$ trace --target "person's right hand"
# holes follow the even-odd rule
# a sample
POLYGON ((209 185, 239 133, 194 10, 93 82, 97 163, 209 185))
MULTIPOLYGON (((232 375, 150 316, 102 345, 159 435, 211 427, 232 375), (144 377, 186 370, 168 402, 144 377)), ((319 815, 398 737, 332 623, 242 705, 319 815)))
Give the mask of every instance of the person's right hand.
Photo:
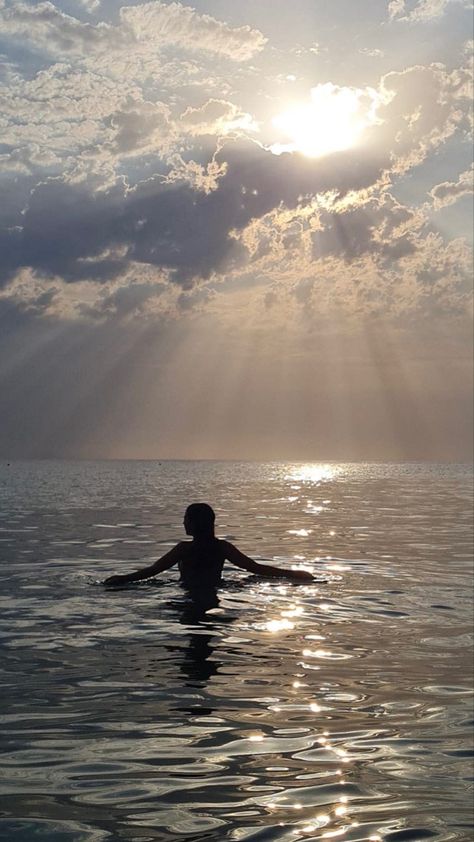
POLYGON ((124 582, 124 577, 120 575, 113 575, 105 580, 103 583, 105 587, 118 585, 124 582))

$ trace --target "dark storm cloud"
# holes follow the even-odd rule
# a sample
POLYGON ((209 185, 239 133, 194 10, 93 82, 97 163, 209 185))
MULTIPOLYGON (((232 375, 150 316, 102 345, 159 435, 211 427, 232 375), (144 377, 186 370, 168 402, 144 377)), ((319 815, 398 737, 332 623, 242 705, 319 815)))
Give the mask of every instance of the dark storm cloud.
POLYGON ((114 276, 119 268, 119 261, 104 257, 97 259, 92 272, 87 258, 98 255, 113 242, 112 231, 118 216, 119 197, 116 190, 106 193, 94 194, 81 186, 68 184, 58 179, 37 185, 32 194, 27 208, 15 224, 3 229, 0 233, 1 275, 3 281, 8 281, 20 267, 28 266, 44 275, 58 275, 69 281, 93 277, 97 280, 107 280, 114 276))
POLYGON ((252 221, 281 206, 295 207, 316 193, 332 190, 340 195, 372 185, 382 171, 382 163, 374 157, 373 150, 365 157, 346 152, 315 161, 296 154, 275 155, 254 143, 230 142, 216 156, 218 164, 225 163, 226 169, 215 190, 209 193, 196 191, 186 182, 168 182, 158 175, 129 190, 122 182, 107 191, 94 191, 88 187, 55 179, 39 184, 32 193, 28 206, 21 215, 16 215, 0 234, 1 278, 4 284, 9 281, 20 267, 28 267, 45 276, 58 276, 69 282, 87 279, 104 282, 126 271, 131 261, 170 271, 172 279, 188 287, 195 278, 207 278, 215 271, 223 271, 246 257, 235 236, 252 221))

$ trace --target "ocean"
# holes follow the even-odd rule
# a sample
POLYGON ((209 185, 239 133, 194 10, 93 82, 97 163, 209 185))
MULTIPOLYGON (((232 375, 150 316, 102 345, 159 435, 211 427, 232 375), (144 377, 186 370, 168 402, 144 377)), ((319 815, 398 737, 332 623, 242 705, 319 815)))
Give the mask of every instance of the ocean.
POLYGON ((1 757, 0 838, 13 842, 192 841, 279 842, 321 840, 405 842, 472 839, 472 724, 472 469, 471 465, 113 461, 0 462, 0 523, 2 731, 1 757), (259 578, 227 565, 218 604, 197 616, 174 570, 120 590, 106 591, 100 583, 107 576, 146 565, 185 537, 182 522, 185 506, 194 501, 208 501, 217 511, 217 533, 259 561, 311 569, 319 580, 310 586, 259 578))

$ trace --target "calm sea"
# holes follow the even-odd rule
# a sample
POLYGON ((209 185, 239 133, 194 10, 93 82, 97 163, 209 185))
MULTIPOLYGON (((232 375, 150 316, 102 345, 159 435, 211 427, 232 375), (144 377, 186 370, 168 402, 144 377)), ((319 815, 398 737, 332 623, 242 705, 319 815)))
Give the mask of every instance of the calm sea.
POLYGON ((17 842, 95 842, 101 840, 200 840, 271 841, 323 840, 403 842, 469 840, 472 834, 472 468, 464 466, 423 464, 345 464, 177 462, 43 462, 0 463, 0 523, 2 728, 0 838, 17 842), (201 500, 209 501, 217 512, 218 532, 258 560, 309 568, 326 581, 305 587, 260 579, 229 567, 219 605, 196 617, 172 570, 157 579, 107 593, 99 582, 106 576, 145 565, 183 538, 182 517, 186 504, 201 500))

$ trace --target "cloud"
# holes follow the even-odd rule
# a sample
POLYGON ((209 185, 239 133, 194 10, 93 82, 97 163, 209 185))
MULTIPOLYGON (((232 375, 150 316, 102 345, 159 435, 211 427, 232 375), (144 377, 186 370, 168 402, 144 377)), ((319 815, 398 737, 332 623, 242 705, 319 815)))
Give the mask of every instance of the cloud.
MULTIPOLYGON (((449 70, 439 64, 389 73, 370 89, 346 88, 327 82, 318 86, 341 92, 356 91, 361 115, 371 114, 359 141, 351 150, 312 159, 296 153, 277 155, 256 140, 264 122, 266 105, 257 115, 250 111, 258 101, 237 88, 246 72, 234 67, 262 50, 266 38, 256 30, 215 20, 179 3, 143 3, 122 8, 113 21, 85 22, 65 13, 51 3, 6 2, 0 9, 6 34, 37 51, 34 65, 8 64, 0 92, 3 117, 0 174, 2 181, 0 287, 31 311, 103 318, 128 318, 139 312, 176 312, 178 307, 201 306, 207 291, 241 282, 247 272, 260 271, 266 285, 290 268, 307 266, 306 274, 323 271, 323 264, 351 267, 372 259, 375 276, 419 251, 419 240, 425 221, 387 195, 387 186, 426 158, 468 124, 470 74, 465 67, 449 70), (32 299, 23 280, 29 276, 34 294, 32 299)), ((432 199, 440 203, 444 185, 437 185, 432 199)))
POLYGON ((297 308, 308 325, 325 318, 347 321, 379 318, 408 327, 420 319, 438 318, 446 324, 468 317, 471 301, 472 254, 464 243, 446 244, 439 235, 432 233, 414 239, 414 248, 391 259, 383 259, 375 252, 360 253, 349 264, 336 253, 332 257, 327 254, 310 263, 301 261, 298 273, 289 271, 267 287, 281 303, 284 312, 288 314, 297 308))
POLYGON ((430 221, 429 208, 412 208, 399 202, 387 192, 359 191, 342 199, 329 195, 317 197, 306 215, 281 209, 252 224, 243 235, 250 254, 248 265, 240 269, 243 281, 252 277, 262 286, 262 319, 270 301, 273 321, 281 309, 282 322, 297 310, 307 326, 317 324, 319 319, 354 320, 375 318, 415 320, 436 317, 447 321, 465 317, 471 305, 472 251, 462 239, 446 242, 430 221))
POLYGON ((198 192, 185 182, 167 182, 162 176, 149 178, 130 190, 120 181, 108 190, 93 192, 83 184, 72 184, 58 178, 38 185, 21 217, 21 223, 0 232, 0 246, 3 252, 2 278, 5 283, 24 265, 41 273, 60 276, 67 281, 92 280, 103 282, 124 271, 131 260, 171 272, 174 281, 187 285, 197 278, 208 278, 213 273, 227 271, 236 262, 246 258, 238 236, 254 218, 260 218, 282 203, 289 207, 299 206, 304 195, 331 190, 341 193, 370 186, 381 173, 381 164, 372 153, 365 159, 358 153, 356 167, 354 156, 348 152, 333 156, 322 163, 291 154, 276 156, 254 143, 230 141, 213 157, 222 170, 216 189, 209 192, 198 192))
POLYGON ((50 2, 41 2, 33 6, 20 2, 7 2, 2 11, 1 19, 3 34, 32 43, 53 56, 88 56, 92 53, 120 50, 136 51, 152 55, 158 49, 171 45, 187 51, 206 51, 238 62, 247 60, 264 47, 266 40, 262 33, 247 26, 234 28, 207 15, 201 15, 191 8, 176 2, 166 4, 157 1, 121 8, 117 25, 104 22, 94 24, 81 21, 61 11, 50 2))
POLYGON ((407 22, 423 22, 435 19, 441 17, 445 12, 450 4, 454 2, 460 2, 467 7, 468 3, 464 0, 419 0, 413 9, 408 11, 406 7, 407 5, 406 0, 391 0, 388 5, 389 17, 391 20, 395 20, 407 22))
POLYGON ((364 47, 358 50, 360 54, 370 56, 368 57, 382 58, 385 56, 384 51, 378 48, 364 47))
POLYGON ((58 279, 51 279, 43 280, 35 277, 31 271, 27 269, 19 272, 10 287, 6 296, 0 292, 0 308, 4 313, 8 308, 17 310, 17 317, 20 313, 25 317, 34 317, 38 315, 44 316, 47 312, 58 315, 55 309, 55 302, 60 291, 61 283, 58 279))
POLYGON ((429 194, 432 197, 434 209, 438 210, 454 203, 461 197, 473 194, 473 168, 469 169, 460 174, 456 182, 445 181, 433 187, 429 194))
POLYGON ((405 0, 390 0, 388 5, 388 9, 390 20, 398 17, 404 13, 406 4, 405 0))
POLYGON ((92 13, 97 11, 101 4, 101 0, 78 0, 81 6, 83 6, 88 13, 92 13))
POLYGON ((406 207, 397 202, 388 192, 376 198, 338 210, 336 205, 334 211, 325 210, 320 214, 318 229, 312 235, 313 259, 322 259, 326 257, 339 257, 350 263, 367 253, 379 257, 386 265, 414 252, 414 237, 418 227, 415 220, 415 215, 406 207))
POLYGON ((392 161, 391 172, 400 174, 418 165, 456 133, 469 131, 472 90, 472 75, 468 67, 461 67, 451 71, 439 63, 427 66, 414 66, 402 71, 390 72, 382 78, 380 88, 382 102, 377 111, 379 122, 373 131, 373 141, 379 145, 383 145, 389 150, 392 161))
POLYGON ((141 282, 136 280, 125 279, 125 283, 118 285, 112 290, 105 289, 103 295, 98 298, 89 306, 85 305, 81 306, 81 315, 88 317, 94 321, 98 321, 112 318, 120 320, 142 316, 144 312, 155 317, 163 314, 163 310, 171 311, 169 289, 167 284, 154 282, 141 282), (163 308, 163 302, 159 301, 157 306, 157 300, 166 298, 166 304, 163 308))
MULTIPOLYGON (((242 33, 219 21, 220 42, 208 19, 179 4, 144 4, 122 9, 122 20, 117 23, 85 23, 63 13, 50 3, 31 5, 10 3, 3 11, 5 28, 32 40, 38 49, 52 50, 55 63, 25 77, 11 66, 7 66, 4 83, 0 87, 2 141, 13 154, 0 157, 0 172, 8 169, 42 177, 63 175, 65 179, 104 175, 104 183, 123 173, 137 181, 150 175, 150 162, 144 156, 155 158, 154 170, 166 174, 166 159, 181 154, 189 162, 193 157, 191 146, 201 135, 252 134, 259 128, 256 117, 226 98, 193 95, 192 104, 182 104, 182 94, 177 91, 190 81, 198 87, 207 84, 203 63, 172 60, 160 52, 160 47, 172 35, 177 38, 192 25, 214 32, 213 43, 223 47, 224 34, 243 37, 242 33), (170 25, 151 37, 156 16, 170 25), (136 34, 123 35, 133 22, 136 34), (178 86, 171 95, 168 84, 178 86), (133 171, 126 162, 134 158, 133 171)), ((473 73, 462 67, 450 73, 439 64, 385 75, 379 91, 385 103, 376 110, 385 126, 373 132, 374 143, 384 145, 397 158, 399 173, 417 164, 467 122, 473 73)), ((340 91, 357 91, 328 84, 317 86, 340 91)), ((362 116, 372 104, 359 99, 362 116)), ((195 166, 203 166, 197 152, 195 166)))
POLYGON ((0 18, 3 35, 30 43, 49 54, 70 55, 81 55, 91 51, 95 52, 121 42, 125 45, 124 34, 118 28, 102 22, 96 25, 82 21, 64 13, 50 2, 41 2, 35 5, 19 2, 10 2, 6 0, 0 18))
MULTIPOLYGON (((136 107, 145 109, 146 105, 140 106, 141 92, 132 80, 119 83, 93 72, 72 68, 67 64, 59 63, 38 73, 31 79, 23 79, 19 74, 12 74, 0 88, 0 102, 3 118, 2 141, 18 154, 21 150, 23 161, 27 169, 54 168, 62 172, 69 159, 72 163, 82 151, 87 151, 93 156, 102 153, 105 145, 113 142, 120 129, 119 125, 114 127, 112 119, 115 114, 133 110, 133 102, 138 103, 136 107)), ((163 113, 160 103, 154 105, 155 119, 163 113)), ((140 123, 140 114, 135 114, 136 121, 140 123)))
MULTIPOLYGON (((149 268, 157 282, 164 277, 185 290, 199 282, 231 276, 271 252, 273 271, 278 274, 293 245, 303 238, 310 262, 339 260, 351 265, 370 254, 382 267, 419 251, 419 236, 426 219, 418 220, 414 211, 404 208, 383 192, 389 181, 422 161, 463 126, 468 76, 463 68, 449 72, 440 64, 387 74, 381 81, 377 123, 369 130, 365 145, 315 160, 290 152, 279 156, 250 140, 230 138, 181 153, 174 151, 186 136, 199 138, 241 119, 242 111, 226 100, 210 99, 200 106, 187 107, 178 123, 163 103, 150 103, 126 96, 112 113, 101 120, 105 127, 100 155, 109 154, 111 163, 146 152, 156 161, 156 146, 168 151, 166 159, 160 159, 160 173, 138 179, 134 187, 118 172, 103 184, 87 171, 79 179, 71 172, 37 182, 23 208, 17 203, 0 233, 0 248, 3 254, 0 279, 6 287, 22 269, 29 267, 36 276, 78 284, 92 282, 105 288, 101 313, 123 306, 127 295, 116 296, 111 284, 129 276, 131 266, 149 268), (292 219, 276 227, 278 242, 264 221, 288 213, 292 219)), ((99 109, 91 95, 89 115, 99 109)), ((57 73, 46 75, 56 85, 57 73)), ((142 287, 142 298, 153 297, 142 287)), ((72 108, 67 96, 65 107, 72 108)))
POLYGON ((88 281, 77 281, 73 284, 65 282, 61 277, 46 276, 29 268, 21 269, 7 287, 0 291, 0 322, 3 314, 15 320, 25 322, 41 318, 63 325, 74 322, 88 324, 112 322, 147 321, 155 323, 174 320, 191 304, 197 311, 209 296, 209 289, 196 287, 193 291, 184 291, 179 285, 169 284, 165 275, 153 267, 130 263, 123 273, 99 284, 88 281))
POLYGON ((179 121, 181 129, 191 135, 197 136, 207 134, 215 135, 226 134, 236 131, 255 132, 258 128, 251 115, 242 111, 233 103, 223 100, 212 98, 200 107, 189 107, 182 114, 179 121))
POLYGON ((108 116, 107 123, 114 135, 111 139, 112 152, 119 156, 142 155, 148 153, 166 152, 172 150, 178 136, 177 128, 172 119, 169 107, 161 102, 154 103, 131 97, 118 110, 108 116))
POLYGON ((234 28, 207 15, 200 15, 193 9, 176 2, 166 5, 160 2, 153 2, 131 7, 123 7, 120 12, 121 23, 128 27, 137 39, 151 40, 158 38, 159 42, 174 44, 186 50, 206 50, 212 53, 217 53, 235 61, 246 61, 263 48, 267 40, 262 33, 247 26, 234 28))

